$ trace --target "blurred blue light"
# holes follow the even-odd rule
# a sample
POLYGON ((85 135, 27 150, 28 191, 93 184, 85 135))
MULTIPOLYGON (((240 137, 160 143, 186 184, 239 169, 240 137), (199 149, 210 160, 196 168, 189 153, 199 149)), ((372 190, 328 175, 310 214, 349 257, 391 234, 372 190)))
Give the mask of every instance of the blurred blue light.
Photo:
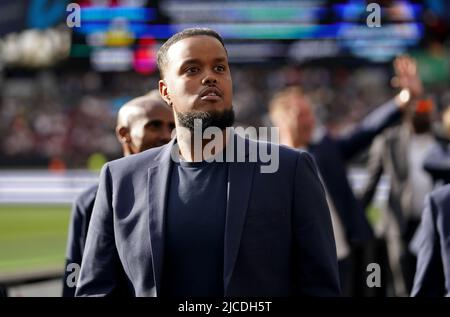
POLYGON ((96 21, 100 21, 111 20, 117 18, 123 18, 132 21, 140 22, 151 21, 156 18, 156 10, 149 8, 123 7, 104 8, 100 7, 89 7, 81 9, 81 23, 96 21))

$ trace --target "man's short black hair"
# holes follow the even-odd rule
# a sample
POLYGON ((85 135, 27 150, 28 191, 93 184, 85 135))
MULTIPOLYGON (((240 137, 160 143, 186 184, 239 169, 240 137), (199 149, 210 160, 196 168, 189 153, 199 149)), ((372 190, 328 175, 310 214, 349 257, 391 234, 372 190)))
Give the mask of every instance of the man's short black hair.
POLYGON ((222 44, 224 48, 226 53, 228 54, 226 50, 224 42, 221 36, 215 31, 211 29, 207 28, 189 28, 175 34, 171 37, 162 45, 158 51, 157 56, 157 63, 161 78, 165 77, 164 76, 164 71, 167 64, 167 52, 170 47, 177 42, 186 38, 197 36, 210 36, 215 38, 222 44))

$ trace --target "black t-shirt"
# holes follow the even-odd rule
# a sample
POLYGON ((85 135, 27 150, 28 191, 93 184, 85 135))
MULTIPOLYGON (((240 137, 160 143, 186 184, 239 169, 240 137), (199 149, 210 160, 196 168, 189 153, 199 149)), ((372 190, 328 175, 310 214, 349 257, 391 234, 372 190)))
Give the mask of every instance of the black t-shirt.
POLYGON ((228 170, 228 163, 218 162, 181 162, 175 163, 171 174, 167 213, 165 219, 165 253, 162 282, 162 296, 223 296, 224 292, 223 279, 224 246, 225 217, 226 213, 228 170))

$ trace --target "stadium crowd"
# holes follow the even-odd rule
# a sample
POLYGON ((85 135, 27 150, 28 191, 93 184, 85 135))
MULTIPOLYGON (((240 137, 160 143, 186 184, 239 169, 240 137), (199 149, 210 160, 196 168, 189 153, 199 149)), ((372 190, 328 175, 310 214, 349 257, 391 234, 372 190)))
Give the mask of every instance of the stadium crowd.
MULTIPOLYGON (((103 74, 89 71, 58 74, 50 71, 26 76, 13 76, 4 80, 0 88, 0 131, 4 137, 0 142, 0 150, 3 155, 1 165, 31 167, 46 167, 53 158, 62 161, 67 168, 85 168, 89 157, 94 153, 102 153, 109 159, 120 157, 120 149, 113 135, 116 114, 120 105, 136 96, 143 94, 156 86, 157 76, 145 76, 133 73, 103 74)), ((232 66, 234 81, 234 104, 237 126, 271 126, 268 116, 268 103, 274 91, 288 85, 299 84, 312 100, 317 115, 333 134, 339 134, 351 129, 362 117, 394 94, 388 82, 393 73, 390 65, 364 65, 354 68, 350 65, 336 63, 331 65, 295 66, 288 65, 272 66, 232 66)), ((438 120, 438 113, 450 100, 450 89, 433 88, 428 92, 436 104, 437 113, 435 119, 438 120)))

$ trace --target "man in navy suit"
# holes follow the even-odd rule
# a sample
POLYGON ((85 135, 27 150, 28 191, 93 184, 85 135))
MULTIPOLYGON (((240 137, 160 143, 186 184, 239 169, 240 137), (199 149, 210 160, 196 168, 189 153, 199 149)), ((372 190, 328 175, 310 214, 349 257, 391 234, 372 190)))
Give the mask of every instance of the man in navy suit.
POLYGON ((450 104, 448 104, 442 114, 442 121, 440 127, 436 129, 435 133, 436 143, 427 154, 423 166, 425 170, 429 173, 436 185, 440 185, 450 183, 450 104))
POLYGON ((418 248, 417 264, 413 288, 410 296, 423 296, 427 297, 450 296, 450 183, 431 192, 426 199, 426 203, 416 240, 418 248))
POLYGON ((308 154, 271 144, 245 139, 233 132, 232 84, 227 52, 219 34, 209 29, 187 29, 171 37, 158 51, 158 62, 161 78, 159 84, 161 96, 174 110, 177 136, 167 145, 108 163, 102 169, 99 188, 89 230, 76 296, 102 296, 120 294, 135 296, 339 296, 340 292, 335 245, 329 211, 323 188, 312 160, 308 154), (267 162, 256 155, 269 150, 272 158, 277 161, 277 168, 271 171, 263 170, 267 162), (213 137, 205 135, 211 130, 218 131, 213 137), (200 128, 200 140, 196 133, 200 128))
MULTIPOLYGON (((122 146, 123 155, 127 156, 138 153, 151 148, 160 146, 169 142, 171 138, 171 133, 175 126, 173 115, 171 111, 161 98, 158 90, 153 90, 149 94, 133 99, 121 107, 118 113, 116 131, 116 136, 122 146)), ((78 274, 74 274, 81 264, 89 225, 97 190, 99 184, 95 184, 80 194, 73 203, 72 208, 66 254, 66 268, 63 281, 63 297, 73 297, 75 294, 75 280, 78 274)))

